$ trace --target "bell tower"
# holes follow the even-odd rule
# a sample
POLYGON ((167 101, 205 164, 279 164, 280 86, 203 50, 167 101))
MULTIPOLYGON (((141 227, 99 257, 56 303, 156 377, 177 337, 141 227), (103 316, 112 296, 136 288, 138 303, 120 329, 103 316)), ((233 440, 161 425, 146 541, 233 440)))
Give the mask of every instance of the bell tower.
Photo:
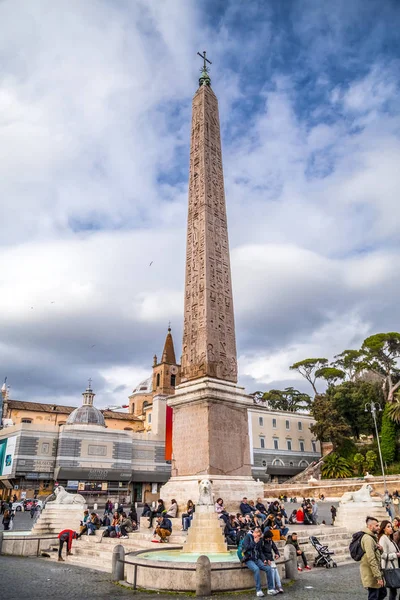
POLYGON ((167 396, 175 394, 175 388, 180 382, 180 365, 178 365, 176 360, 173 340, 170 326, 169 326, 160 363, 157 362, 157 356, 154 356, 153 373, 153 393, 167 396))

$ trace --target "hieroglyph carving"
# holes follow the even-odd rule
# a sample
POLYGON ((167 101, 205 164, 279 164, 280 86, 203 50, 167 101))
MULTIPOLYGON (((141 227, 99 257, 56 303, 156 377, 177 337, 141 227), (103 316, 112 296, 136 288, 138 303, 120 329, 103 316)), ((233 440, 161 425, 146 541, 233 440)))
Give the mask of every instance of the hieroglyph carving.
POLYGON ((190 161, 188 226, 187 237, 184 326, 182 365, 182 381, 205 376, 215 377, 237 383, 237 361, 228 236, 223 174, 219 119, 217 98, 209 86, 201 86, 193 98, 190 161))

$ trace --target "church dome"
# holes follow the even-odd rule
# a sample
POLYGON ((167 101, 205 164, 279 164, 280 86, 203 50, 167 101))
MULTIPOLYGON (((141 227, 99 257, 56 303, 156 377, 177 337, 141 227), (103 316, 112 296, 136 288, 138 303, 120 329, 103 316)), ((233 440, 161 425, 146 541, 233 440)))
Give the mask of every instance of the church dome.
POLYGON ((83 405, 72 412, 67 419, 66 424, 69 425, 94 425, 101 426, 105 427, 105 420, 103 415, 101 411, 95 407, 90 405, 83 405))
POLYGON ((150 376, 150 377, 138 384, 133 390, 132 394, 147 394, 152 393, 152 376, 150 376))
POLYGON ((82 406, 74 410, 67 419, 66 424, 69 425, 87 425, 106 426, 104 416, 100 410, 93 406, 93 402, 95 394, 91 388, 91 379, 89 379, 89 384, 83 395, 83 402, 82 406))

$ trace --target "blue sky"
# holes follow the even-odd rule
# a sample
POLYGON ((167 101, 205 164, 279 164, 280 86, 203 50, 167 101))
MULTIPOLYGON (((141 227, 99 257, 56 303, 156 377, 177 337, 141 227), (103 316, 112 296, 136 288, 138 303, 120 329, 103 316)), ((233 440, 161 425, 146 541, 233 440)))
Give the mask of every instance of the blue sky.
POLYGON ((240 380, 249 392, 292 384, 307 389, 287 367, 307 355, 332 357, 344 349, 358 347, 371 332, 396 330, 400 321, 398 272, 400 215, 398 208, 400 141, 399 94, 400 10, 397 1, 236 1, 138 0, 115 3, 108 0, 37 1, 9 0, 0 4, 0 205, 2 217, 0 223, 0 365, 17 399, 78 403, 87 379, 92 376, 99 406, 124 403, 129 392, 150 370, 153 353, 161 353, 168 320, 172 322, 177 354, 181 348, 185 240, 191 99, 196 90, 201 61, 196 52, 205 49, 212 62, 212 86, 219 99, 232 262, 240 380))

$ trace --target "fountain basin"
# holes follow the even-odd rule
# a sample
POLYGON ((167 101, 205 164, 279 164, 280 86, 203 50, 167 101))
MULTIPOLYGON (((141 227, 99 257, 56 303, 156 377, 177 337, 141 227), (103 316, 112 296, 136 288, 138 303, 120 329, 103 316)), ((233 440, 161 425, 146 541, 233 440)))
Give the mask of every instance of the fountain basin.
MULTIPOLYGON (((159 591, 178 591, 185 592, 196 591, 196 562, 200 554, 185 553, 178 549, 171 550, 167 549, 144 550, 126 555, 126 581, 135 588, 141 588, 159 591)), ((207 554, 211 563, 211 586, 212 592, 232 591, 246 590, 254 587, 254 577, 250 570, 241 564, 234 550, 228 553, 214 554, 207 554)), ((277 563, 281 578, 285 578, 284 560, 277 563)), ((262 584, 266 587, 266 578, 262 575, 262 584)))

